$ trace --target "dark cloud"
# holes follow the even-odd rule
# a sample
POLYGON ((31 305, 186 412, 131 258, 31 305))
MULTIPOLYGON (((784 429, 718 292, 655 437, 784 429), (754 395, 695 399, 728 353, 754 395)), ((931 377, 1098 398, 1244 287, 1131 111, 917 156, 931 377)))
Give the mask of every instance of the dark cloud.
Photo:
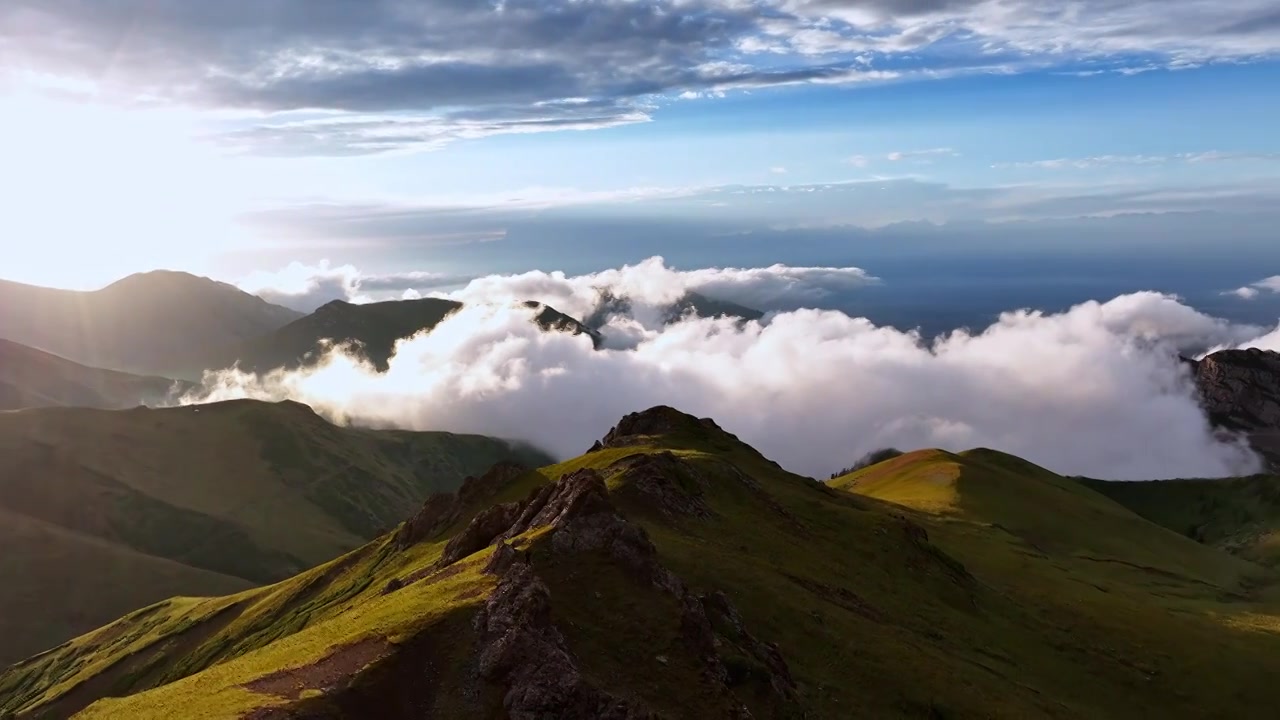
POLYGON ((292 114, 310 111, 338 112, 338 122, 292 116, 232 129, 222 142, 275 154, 368 154, 403 148, 431 148, 450 141, 503 133, 596 128, 647 119, 650 96, 803 83, 846 83, 984 70, 983 63, 1006 62, 1032 67, 1108 57, 1141 58, 1149 64, 1274 55, 1280 48, 1280 24, 1271 0, 1014 0, 998 3, 958 0, 491 0, 4 0, 0 5, 0 41, 5 69, 91 84, 98 96, 117 100, 292 114), (406 117, 350 118, 343 114, 397 114, 406 117), (929 46, 947 42, 948 52, 929 56, 929 46))

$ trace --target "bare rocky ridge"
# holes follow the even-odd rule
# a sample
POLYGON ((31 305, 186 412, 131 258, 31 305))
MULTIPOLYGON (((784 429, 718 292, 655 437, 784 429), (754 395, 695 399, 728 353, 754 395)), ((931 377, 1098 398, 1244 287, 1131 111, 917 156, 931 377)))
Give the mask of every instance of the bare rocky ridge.
POLYGON ((626 520, 613 505, 602 477, 594 470, 580 470, 533 491, 524 501, 494 506, 478 514, 447 546, 435 569, 442 569, 497 542, 497 547, 484 571, 500 577, 498 586, 472 623, 477 637, 477 672, 482 680, 502 686, 504 708, 512 720, 543 718, 627 720, 662 717, 636 700, 617 697, 592 684, 583 673, 554 620, 550 590, 526 551, 518 550, 507 542, 534 528, 547 528, 547 534, 535 542, 559 561, 599 552, 623 569, 635 581, 675 598, 681 608, 681 638, 702 667, 701 679, 720 694, 727 718, 750 718, 751 714, 729 688, 744 681, 739 668, 728 668, 722 658, 725 653, 753 659, 753 668, 765 668, 764 685, 782 704, 795 698, 796 687, 778 647, 751 636, 727 597, 720 593, 697 595, 658 561, 657 551, 643 528, 626 520))
POLYGON ((1226 430, 1246 433, 1251 445, 1264 459, 1272 471, 1280 470, 1280 353, 1255 349, 1218 351, 1198 361, 1186 360, 1192 369, 1202 404, 1212 424, 1226 430))

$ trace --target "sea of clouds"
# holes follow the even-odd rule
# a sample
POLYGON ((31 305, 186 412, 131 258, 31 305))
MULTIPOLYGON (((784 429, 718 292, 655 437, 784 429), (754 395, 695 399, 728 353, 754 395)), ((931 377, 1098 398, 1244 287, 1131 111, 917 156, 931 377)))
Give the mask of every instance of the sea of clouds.
POLYGON ((830 310, 804 309, 771 312, 758 323, 696 317, 665 325, 662 310, 690 290, 763 309, 807 300, 820 305, 823 294, 878 281, 857 268, 771 268, 677 271, 656 258, 637 265, 580 277, 541 272, 479 278, 449 295, 467 304, 430 332, 400 342, 388 372, 382 374, 338 349, 312 369, 259 376, 229 370, 210 374, 185 403, 248 397, 305 402, 335 422, 427 430, 480 433, 527 441, 565 458, 583 452, 624 414, 662 403, 711 418, 790 470, 820 478, 875 449, 938 447, 955 450, 984 446, 1016 454, 1060 473, 1119 479, 1228 476, 1257 471, 1258 459, 1238 440, 1214 435, 1197 403, 1189 372, 1176 355, 1226 347, 1280 348, 1280 330, 1231 323, 1205 315, 1167 294, 1140 291, 1103 302, 1087 302, 1060 313, 1010 310, 986 328, 929 338, 830 310), (613 316, 602 329, 606 347, 596 351, 588 337, 540 330, 518 301, 537 300, 580 318, 595 312, 603 292, 630 299, 630 309, 613 316))

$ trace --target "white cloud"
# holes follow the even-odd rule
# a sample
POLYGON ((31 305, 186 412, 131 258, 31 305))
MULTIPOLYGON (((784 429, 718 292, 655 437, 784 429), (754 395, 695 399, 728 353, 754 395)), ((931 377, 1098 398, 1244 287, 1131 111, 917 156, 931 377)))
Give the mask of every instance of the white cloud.
POLYGON ((1145 155, 1141 154, 1119 155, 1110 154, 1070 158, 1061 158, 994 164, 994 168, 1030 168, 1056 170, 1071 169, 1089 169, 1118 166, 1151 166, 1175 163, 1200 163, 1215 162, 1268 161, 1280 159, 1280 153, 1256 152, 1225 152, 1211 151, 1165 155, 1145 155))
POLYGON ((855 155, 848 158, 847 162, 855 167, 862 168, 867 167, 870 161, 865 155, 855 155))
MULTIPOLYGON (((1232 475, 1257 469, 1257 460, 1240 444, 1215 440, 1194 398, 1190 377, 1173 352, 1176 345, 1245 341, 1260 329, 1239 327, 1206 316, 1168 296, 1141 292, 1104 303, 1088 302, 1059 314, 1010 312, 979 334, 958 333, 932 341, 833 311, 805 310, 778 313, 757 324, 695 318, 655 330, 625 319, 617 327, 631 333, 612 349, 595 351, 586 337, 537 332, 525 311, 502 303, 471 304, 429 333, 401 343, 389 371, 382 376, 336 353, 316 370, 257 378, 236 374, 211 375, 203 400, 238 397, 297 398, 338 421, 492 434, 532 441, 564 457, 581 453, 625 413, 663 403, 712 418, 790 469, 820 477, 877 447, 990 447, 1011 452, 1058 471, 1121 479, 1232 475)), ((579 286, 558 273, 478 281, 471 290, 502 286, 519 298, 537 289, 566 295, 558 301, 567 305, 579 286)), ((669 269, 656 267, 607 277, 650 300, 665 298, 688 283, 669 285, 669 269)))
MULTIPOLYGON (((467 304, 508 303, 532 300, 548 305, 577 318, 588 318, 599 309, 602 293, 627 299, 632 307, 628 319, 651 331, 661 329, 668 307, 690 292, 697 292, 718 300, 729 301, 764 311, 820 304, 825 298, 879 282, 876 278, 857 267, 794 267, 778 264, 763 268, 715 268, 684 271, 668 267, 660 256, 636 264, 580 276, 568 276, 560 272, 533 271, 516 275, 494 275, 475 279, 464 288, 446 295, 467 304)), ((605 328, 608 337, 614 328, 605 328)))
POLYGON ((1223 292, 1222 295, 1232 295, 1244 300, 1251 300, 1255 299, 1263 292, 1276 293, 1280 293, 1280 275, 1272 276, 1246 286, 1223 292))
POLYGON ((461 284, 470 279, 441 273, 412 272, 383 275, 365 275, 350 263, 335 267, 326 259, 313 266, 295 261, 277 272, 255 271, 236 283, 244 291, 257 295, 267 301, 303 312, 310 312, 332 300, 341 300, 358 304, 387 299, 412 299, 422 297, 422 291, 461 284))
POLYGON ((932 162, 932 158, 941 157, 954 157, 960 154, 951 148, 931 148, 927 149, 908 151, 897 151, 891 152, 886 155, 886 159, 892 162, 899 162, 905 160, 910 160, 919 163, 926 164, 932 162))
POLYGON ((1255 288, 1245 286, 1247 287, 1241 287, 1234 290, 1222 292, 1223 295, 1232 295, 1244 300, 1251 300, 1256 298, 1261 292, 1255 288))
POLYGON ((780 166, 775 166, 770 168, 771 174, 784 175, 788 172, 787 168, 780 166))

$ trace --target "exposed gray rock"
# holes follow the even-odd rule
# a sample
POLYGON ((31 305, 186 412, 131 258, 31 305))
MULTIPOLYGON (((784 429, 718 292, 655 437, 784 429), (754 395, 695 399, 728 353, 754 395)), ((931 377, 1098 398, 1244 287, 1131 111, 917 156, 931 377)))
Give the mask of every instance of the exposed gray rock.
POLYGON ((1202 404, 1212 424, 1226 430, 1245 433, 1253 447, 1275 471, 1280 470, 1280 353, 1254 349, 1218 351, 1198 361, 1187 360, 1192 368, 1202 404))

